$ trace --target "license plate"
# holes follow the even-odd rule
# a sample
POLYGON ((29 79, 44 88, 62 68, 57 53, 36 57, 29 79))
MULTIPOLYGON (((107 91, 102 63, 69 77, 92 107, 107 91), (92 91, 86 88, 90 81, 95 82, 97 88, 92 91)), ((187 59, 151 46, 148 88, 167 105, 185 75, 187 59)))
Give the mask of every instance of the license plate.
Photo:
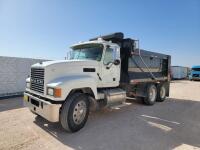
POLYGON ((28 96, 26 95, 24 95, 24 101, 28 101, 28 96))

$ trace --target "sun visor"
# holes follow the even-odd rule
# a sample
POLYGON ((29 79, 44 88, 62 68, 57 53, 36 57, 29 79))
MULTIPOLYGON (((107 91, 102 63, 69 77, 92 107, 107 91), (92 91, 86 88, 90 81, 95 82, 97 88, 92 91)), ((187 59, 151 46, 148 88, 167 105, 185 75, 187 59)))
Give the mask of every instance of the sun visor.
POLYGON ((119 42, 123 40, 124 36, 125 35, 121 32, 118 32, 110 34, 97 37, 90 39, 90 41, 93 41, 99 39, 97 38, 102 38, 103 40, 115 42, 119 42))

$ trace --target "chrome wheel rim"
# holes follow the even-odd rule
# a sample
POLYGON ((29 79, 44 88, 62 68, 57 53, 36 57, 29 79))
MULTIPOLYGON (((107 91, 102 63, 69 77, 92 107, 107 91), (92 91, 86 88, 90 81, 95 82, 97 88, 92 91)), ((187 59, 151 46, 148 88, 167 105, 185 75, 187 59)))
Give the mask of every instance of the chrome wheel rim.
POLYGON ((152 102, 155 101, 156 97, 156 91, 155 87, 151 87, 153 88, 150 88, 149 98, 151 102, 152 100, 152 102))
POLYGON ((163 98, 165 97, 166 92, 164 87, 162 86, 160 90, 160 97, 163 98))
POLYGON ((74 123, 78 125, 81 124, 84 119, 86 115, 86 103, 83 101, 79 101, 74 108, 73 115, 73 119, 74 123))

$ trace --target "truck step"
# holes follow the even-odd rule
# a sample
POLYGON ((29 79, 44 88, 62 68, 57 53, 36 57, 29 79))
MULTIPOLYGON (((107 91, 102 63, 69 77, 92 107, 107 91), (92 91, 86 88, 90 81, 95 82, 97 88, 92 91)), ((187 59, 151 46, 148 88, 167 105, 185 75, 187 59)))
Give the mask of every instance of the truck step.
POLYGON ((128 106, 132 104, 133 103, 124 102, 123 103, 110 106, 107 108, 114 109, 120 109, 122 107, 128 106))

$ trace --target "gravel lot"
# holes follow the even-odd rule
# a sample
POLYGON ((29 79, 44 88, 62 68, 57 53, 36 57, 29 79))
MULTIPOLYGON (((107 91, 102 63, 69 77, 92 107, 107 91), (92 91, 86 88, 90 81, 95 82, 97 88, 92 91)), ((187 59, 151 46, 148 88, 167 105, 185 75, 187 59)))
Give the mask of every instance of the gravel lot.
POLYGON ((50 123, 41 118, 34 115, 26 108, 22 107, 22 98, 17 98, 0 100, 0 149, 26 149, 30 150, 41 149, 43 150, 48 149, 65 149, 88 150, 121 150, 125 149, 132 150, 162 150, 175 149, 179 150, 188 149, 200 149, 200 82, 182 81, 173 81, 171 84, 171 90, 170 97, 164 103, 157 103, 153 106, 148 106, 142 105, 140 101, 132 101, 131 105, 117 109, 105 109, 91 114, 85 127, 77 133, 71 134, 65 132, 58 123, 50 123))

